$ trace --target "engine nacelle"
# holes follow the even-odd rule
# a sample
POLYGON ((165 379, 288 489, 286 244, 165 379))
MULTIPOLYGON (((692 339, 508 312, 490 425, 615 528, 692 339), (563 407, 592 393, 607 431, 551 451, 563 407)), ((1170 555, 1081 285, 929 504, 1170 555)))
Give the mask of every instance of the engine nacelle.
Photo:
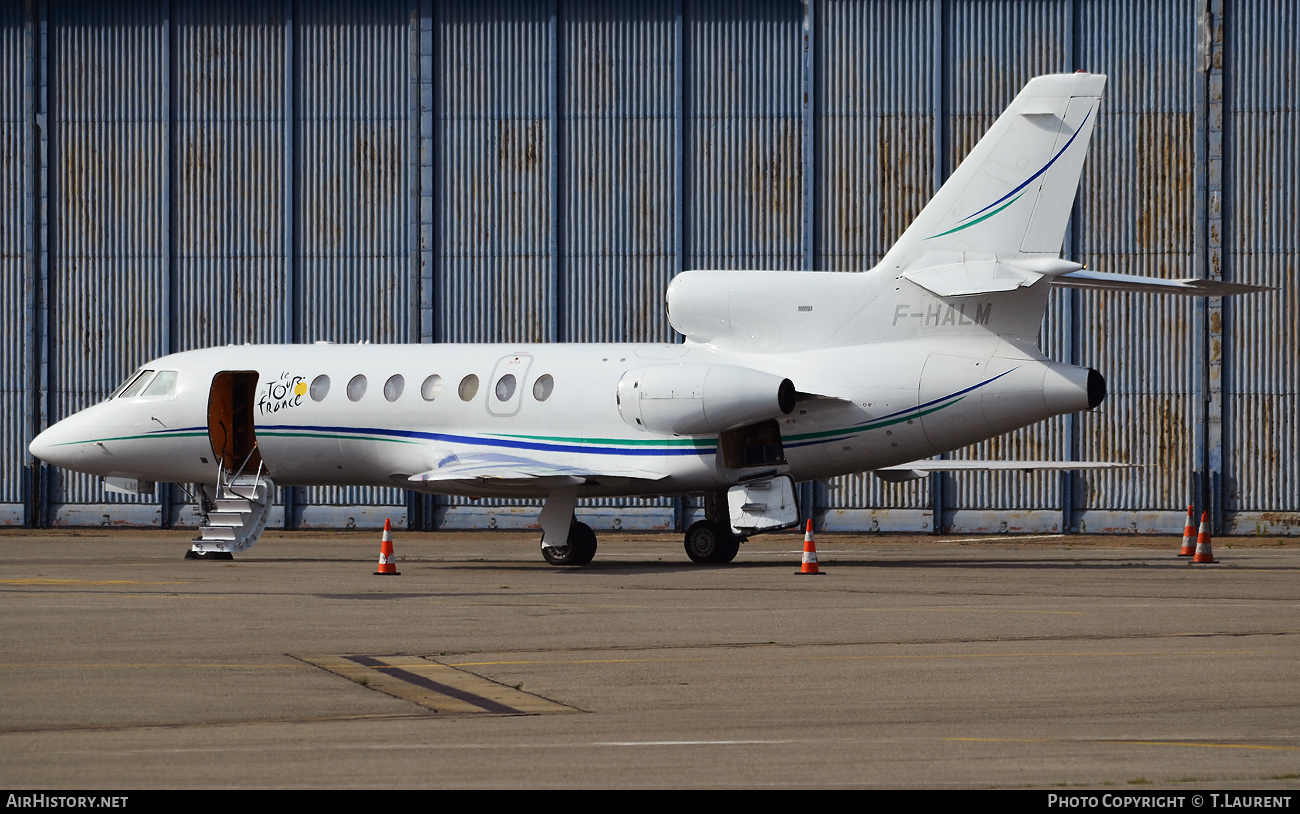
POLYGON ((617 388, 618 406, 622 418, 636 429, 664 434, 685 435, 712 434, 791 413, 795 402, 795 389, 791 380, 751 369, 728 365, 700 364, 666 364, 630 370, 620 379, 617 388))

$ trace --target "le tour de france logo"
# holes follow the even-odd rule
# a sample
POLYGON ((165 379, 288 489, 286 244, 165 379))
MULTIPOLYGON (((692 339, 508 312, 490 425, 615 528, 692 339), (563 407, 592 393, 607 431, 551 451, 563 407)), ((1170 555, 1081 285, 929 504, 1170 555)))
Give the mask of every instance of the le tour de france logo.
POLYGON ((308 391, 308 387, 305 376, 281 373, 278 378, 265 384, 260 392, 257 402, 259 414, 264 415, 273 414, 285 409, 299 406, 308 391))

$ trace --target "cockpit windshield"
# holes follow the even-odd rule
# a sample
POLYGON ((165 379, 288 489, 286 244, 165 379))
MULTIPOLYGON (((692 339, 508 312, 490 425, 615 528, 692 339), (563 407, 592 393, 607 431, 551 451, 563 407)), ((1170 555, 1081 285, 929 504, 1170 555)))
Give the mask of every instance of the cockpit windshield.
POLYGON ((108 398, 110 399, 121 398, 154 397, 171 396, 175 394, 179 372, 172 370, 157 371, 146 369, 140 371, 133 376, 108 398))
POLYGON ((178 371, 165 370, 158 373, 141 394, 145 397, 160 396, 170 396, 175 394, 178 371))
POLYGON ((127 380, 110 398, 129 398, 138 395, 144 387, 147 382, 152 378, 154 371, 145 369, 140 371, 135 375, 127 380))

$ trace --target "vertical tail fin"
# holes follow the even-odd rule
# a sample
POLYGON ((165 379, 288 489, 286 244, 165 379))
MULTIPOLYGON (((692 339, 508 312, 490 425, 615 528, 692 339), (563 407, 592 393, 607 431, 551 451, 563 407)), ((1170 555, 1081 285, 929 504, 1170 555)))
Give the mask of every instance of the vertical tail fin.
POLYGON ((1105 82, 1103 75, 1080 73, 1036 77, 1027 84, 881 261, 884 268, 906 268, 921 256, 933 252, 979 253, 1005 259, 1059 256, 1105 82))

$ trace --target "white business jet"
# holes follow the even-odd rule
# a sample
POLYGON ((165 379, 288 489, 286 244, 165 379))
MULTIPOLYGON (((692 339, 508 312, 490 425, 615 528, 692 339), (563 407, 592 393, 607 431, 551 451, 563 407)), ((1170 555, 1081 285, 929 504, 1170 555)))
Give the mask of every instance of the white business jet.
POLYGON ((541 499, 542 554, 553 565, 586 565, 597 551, 595 534, 573 516, 580 497, 706 495, 708 510, 686 533, 685 550, 694 562, 728 563, 745 537, 799 523, 794 483, 871 470, 886 480, 902 480, 940 469, 1086 469, 1118 465, 1106 462, 922 460, 1062 414, 1096 408, 1106 391, 1098 371, 1049 361, 1036 344, 1051 286, 1222 296, 1259 289, 1207 280, 1174 280, 1092 272, 1059 256, 1106 77, 1082 73, 1039 77, 1030 81, 879 264, 867 273, 692 271, 677 276, 667 290, 668 317, 684 344, 243 345, 182 352, 151 361, 105 400, 48 428, 29 445, 33 455, 48 463, 104 477, 112 490, 150 492, 156 482, 194 483, 204 522, 189 556, 225 558, 252 545, 263 530, 276 485, 395 485, 425 493, 541 499))

